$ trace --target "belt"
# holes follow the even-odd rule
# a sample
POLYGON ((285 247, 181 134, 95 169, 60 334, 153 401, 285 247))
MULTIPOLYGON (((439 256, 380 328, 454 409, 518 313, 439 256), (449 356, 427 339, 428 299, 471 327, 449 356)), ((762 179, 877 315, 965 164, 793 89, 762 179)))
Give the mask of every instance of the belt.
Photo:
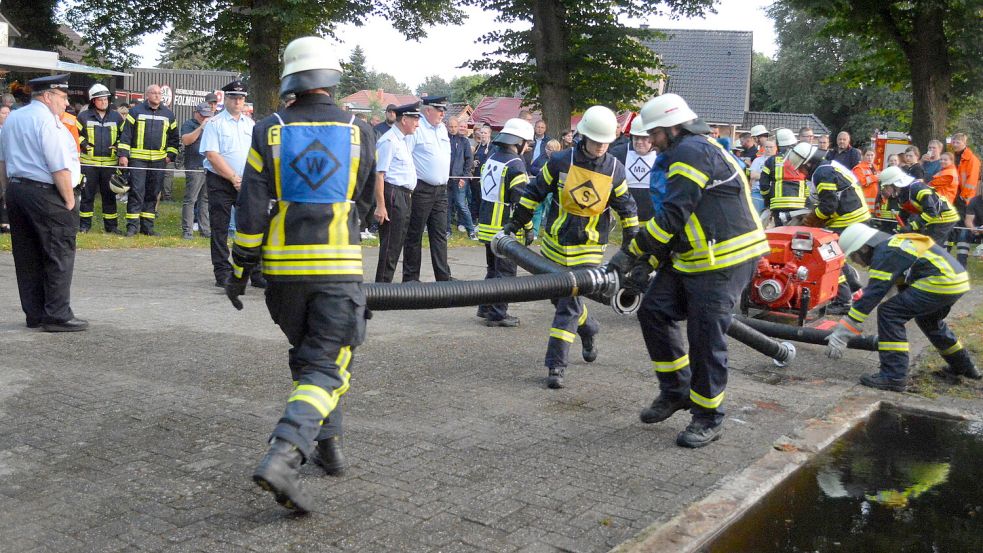
POLYGON ((410 188, 404 186, 398 185, 388 182, 384 182, 384 184, 408 194, 412 194, 414 190, 408 189, 410 188))
POLYGON ((54 185, 51 183, 47 183, 26 178, 20 177, 14 177, 9 179, 10 184, 22 184, 31 185, 43 188, 54 188, 54 185))
POLYGON ((446 186, 446 183, 440 184, 432 184, 427 182, 423 180, 418 179, 417 184, 418 185, 424 185, 432 187, 435 187, 446 186))

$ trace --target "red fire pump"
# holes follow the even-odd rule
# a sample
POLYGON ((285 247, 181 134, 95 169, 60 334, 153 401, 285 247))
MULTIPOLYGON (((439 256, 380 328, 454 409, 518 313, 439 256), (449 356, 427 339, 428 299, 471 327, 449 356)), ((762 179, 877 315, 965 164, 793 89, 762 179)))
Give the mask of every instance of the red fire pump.
POLYGON ((837 241, 837 234, 817 228, 798 226, 784 226, 766 230, 766 234, 770 247, 770 253, 759 260, 756 273, 742 298, 741 310, 746 316, 751 308, 774 313, 788 313, 797 316, 799 326, 803 325, 809 312, 825 305, 836 297, 840 273, 845 261, 845 257, 837 241))

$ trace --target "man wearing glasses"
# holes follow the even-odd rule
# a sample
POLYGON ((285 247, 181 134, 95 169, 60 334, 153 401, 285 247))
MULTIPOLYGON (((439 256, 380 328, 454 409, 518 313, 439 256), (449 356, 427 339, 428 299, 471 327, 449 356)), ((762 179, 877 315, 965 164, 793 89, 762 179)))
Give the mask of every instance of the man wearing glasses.
POLYGON ((12 236, 12 249, 20 297, 28 328, 40 328, 48 332, 84 331, 89 323, 75 317, 70 306, 70 293, 79 221, 77 187, 81 179, 79 155, 74 139, 59 120, 68 105, 68 74, 31 79, 32 103, 8 116, 0 141, 0 185, 7 189, 7 200, 12 236))

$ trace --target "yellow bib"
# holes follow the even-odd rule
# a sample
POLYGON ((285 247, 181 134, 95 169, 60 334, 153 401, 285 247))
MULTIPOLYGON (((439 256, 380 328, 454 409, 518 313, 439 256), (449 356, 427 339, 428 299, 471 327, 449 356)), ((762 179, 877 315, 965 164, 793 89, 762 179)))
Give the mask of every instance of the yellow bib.
POLYGON ((571 158, 571 166, 564 179, 562 174, 560 175, 563 188, 559 191, 561 207, 568 212, 581 217, 591 217, 602 213, 607 207, 608 200, 613 186, 613 175, 606 175, 591 171, 574 165, 571 158))

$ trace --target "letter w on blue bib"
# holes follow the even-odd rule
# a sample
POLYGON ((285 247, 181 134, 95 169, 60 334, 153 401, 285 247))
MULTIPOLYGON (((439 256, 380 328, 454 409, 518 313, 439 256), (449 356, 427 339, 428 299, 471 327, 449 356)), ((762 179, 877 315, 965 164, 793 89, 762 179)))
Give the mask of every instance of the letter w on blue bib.
POLYGON ((280 171, 281 197, 285 201, 307 203, 336 203, 348 201, 348 192, 351 175, 351 127, 347 125, 285 125, 281 131, 280 171))

